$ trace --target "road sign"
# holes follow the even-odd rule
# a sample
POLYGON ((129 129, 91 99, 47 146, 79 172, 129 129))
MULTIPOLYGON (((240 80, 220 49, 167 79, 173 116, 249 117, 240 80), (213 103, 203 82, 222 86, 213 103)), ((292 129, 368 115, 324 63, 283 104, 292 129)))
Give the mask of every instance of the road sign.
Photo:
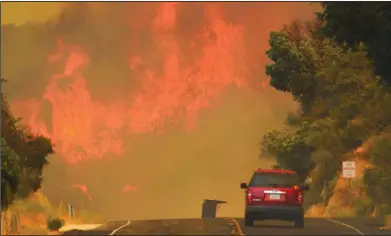
POLYGON ((343 178, 352 179, 352 178, 356 178, 356 162, 354 161, 343 161, 342 164, 342 174, 343 178))

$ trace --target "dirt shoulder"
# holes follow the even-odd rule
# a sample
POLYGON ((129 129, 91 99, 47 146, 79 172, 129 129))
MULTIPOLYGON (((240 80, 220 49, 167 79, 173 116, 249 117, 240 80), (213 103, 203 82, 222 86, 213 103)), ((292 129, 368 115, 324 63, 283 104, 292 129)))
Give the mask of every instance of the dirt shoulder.
POLYGON ((385 219, 385 225, 384 229, 391 230, 391 214, 390 216, 386 216, 385 219))

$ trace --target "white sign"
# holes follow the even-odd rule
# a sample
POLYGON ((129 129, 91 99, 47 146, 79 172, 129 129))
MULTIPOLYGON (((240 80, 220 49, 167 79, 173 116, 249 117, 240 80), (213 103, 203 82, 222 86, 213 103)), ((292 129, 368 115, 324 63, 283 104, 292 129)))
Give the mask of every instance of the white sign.
POLYGON ((347 179, 356 178, 356 162, 354 161, 343 161, 342 164, 342 174, 343 178, 349 178, 347 179))

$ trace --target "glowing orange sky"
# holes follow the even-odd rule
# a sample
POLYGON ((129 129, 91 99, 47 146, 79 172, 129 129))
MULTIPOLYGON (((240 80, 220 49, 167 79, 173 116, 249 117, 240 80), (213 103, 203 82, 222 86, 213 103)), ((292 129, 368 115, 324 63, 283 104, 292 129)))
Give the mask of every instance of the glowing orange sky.
MULTIPOLYGON (((248 89, 260 88, 266 81, 255 77, 252 70, 252 52, 246 48, 245 29, 257 20, 252 14, 244 15, 245 19, 237 19, 237 21, 247 22, 248 26, 229 22, 230 5, 212 4, 202 4, 204 12, 201 26, 187 38, 191 42, 183 42, 177 34, 182 30, 178 24, 181 11, 188 11, 191 4, 171 3, 153 4, 154 13, 152 18, 132 19, 132 25, 139 21, 148 25, 152 39, 151 52, 162 64, 158 66, 150 65, 151 54, 140 55, 134 52, 129 52, 128 66, 139 84, 138 90, 129 91, 130 96, 108 105, 93 100, 89 91, 84 73, 85 68, 90 66, 89 55, 82 45, 65 42, 59 35, 57 41, 57 48, 53 54, 48 56, 48 65, 64 63, 62 71, 52 75, 46 88, 42 98, 25 101, 13 101, 13 107, 26 118, 33 132, 50 136, 56 145, 56 151, 71 162, 91 158, 101 158, 108 152, 119 154, 123 151, 123 138, 120 133, 125 130, 130 134, 162 131, 167 122, 183 124, 185 129, 193 129, 196 125, 197 115, 200 109, 208 108, 213 100, 219 97, 225 88, 232 86, 248 89), (40 105, 42 99, 49 101, 52 108, 52 128, 50 132, 46 124, 39 119, 40 105), (60 80, 68 80, 67 88, 59 88, 60 80), (188 47, 197 53, 187 52, 188 47)), ((146 4, 140 7, 145 10, 153 5, 146 4)))
POLYGON ((264 71, 267 61, 268 38, 271 30, 277 30, 294 19, 309 19, 314 17, 314 11, 318 6, 301 3, 254 2, 244 3, 107 3, 72 3, 65 9, 63 3, 6 3, 2 9, 2 23, 18 23, 16 29, 7 25, 8 34, 2 34, 2 76, 10 81, 5 87, 13 112, 36 133, 46 135, 53 140, 58 158, 52 158, 45 172, 44 187, 51 198, 70 201, 69 188, 62 187, 78 184, 75 191, 86 190, 96 206, 109 218, 198 217, 201 199, 217 196, 230 203, 221 210, 231 216, 242 212, 242 195, 236 186, 258 165, 270 166, 270 161, 259 160, 259 142, 264 131, 282 126, 287 112, 296 107, 290 96, 271 89, 264 71), (175 202, 178 207, 174 210, 169 204, 179 191, 183 197, 175 202), (141 201, 147 201, 155 211, 147 211, 141 201), (28 22, 43 22, 49 18, 53 19, 43 24, 22 24, 28 22), (79 164, 64 165, 63 160, 79 164), (159 202, 154 199, 158 192, 159 202))

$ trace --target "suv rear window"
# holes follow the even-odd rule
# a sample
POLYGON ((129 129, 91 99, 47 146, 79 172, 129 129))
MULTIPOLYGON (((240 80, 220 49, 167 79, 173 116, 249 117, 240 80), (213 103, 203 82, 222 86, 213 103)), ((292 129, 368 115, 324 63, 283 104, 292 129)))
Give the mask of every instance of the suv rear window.
POLYGON ((300 185, 300 181, 298 176, 296 175, 298 174, 282 173, 254 173, 254 174, 249 184, 250 187, 292 187, 296 185, 300 185))

